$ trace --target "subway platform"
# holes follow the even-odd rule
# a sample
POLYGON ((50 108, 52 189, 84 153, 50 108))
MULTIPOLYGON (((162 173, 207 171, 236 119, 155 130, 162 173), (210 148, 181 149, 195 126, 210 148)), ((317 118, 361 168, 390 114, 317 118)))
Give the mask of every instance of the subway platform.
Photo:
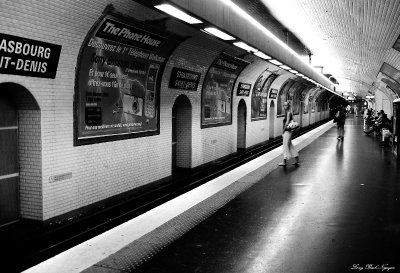
POLYGON ((170 272, 244 273, 267 272, 325 273, 348 272, 400 272, 400 169, 389 147, 380 147, 379 140, 372 136, 364 136, 362 129, 363 119, 350 116, 346 120, 344 140, 337 140, 336 126, 330 122, 292 141, 300 152, 300 166, 277 167, 282 158, 282 148, 278 148, 158 207, 25 271, 30 272, 149 272, 155 273, 170 272))

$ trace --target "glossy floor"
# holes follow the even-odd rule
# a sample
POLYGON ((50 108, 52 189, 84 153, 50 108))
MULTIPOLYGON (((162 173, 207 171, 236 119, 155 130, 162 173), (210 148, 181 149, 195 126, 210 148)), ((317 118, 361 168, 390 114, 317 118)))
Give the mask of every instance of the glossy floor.
MULTIPOLYGON (((259 177, 259 182, 241 194, 132 272, 203 272, 212 273, 235 272, 239 273, 272 272, 305 272, 309 273, 326 272, 358 272, 363 270, 381 272, 400 272, 400 265, 398 261, 400 256, 400 169, 391 152, 389 147, 380 147, 377 139, 372 136, 365 136, 362 132, 362 119, 351 117, 346 120, 344 140, 338 140, 335 126, 300 152, 301 167, 289 165, 285 168, 280 167, 263 177, 259 177)), ((247 176, 242 180, 250 180, 255 177, 247 176)))

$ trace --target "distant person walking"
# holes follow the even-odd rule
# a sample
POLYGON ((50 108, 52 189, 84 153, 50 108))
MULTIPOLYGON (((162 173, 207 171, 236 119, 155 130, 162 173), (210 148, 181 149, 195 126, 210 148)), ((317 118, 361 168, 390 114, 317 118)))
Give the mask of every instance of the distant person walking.
POLYGON ((344 138, 344 126, 346 118, 346 112, 345 108, 341 105, 340 105, 337 110, 335 115, 335 119, 337 124, 338 140, 343 140, 344 138))
POLYGON ((291 109, 291 105, 289 101, 284 102, 285 117, 283 121, 283 162, 278 164, 280 166, 286 166, 288 160, 293 157, 295 158, 295 163, 292 164, 299 167, 299 155, 297 151, 294 147, 291 140, 292 140, 292 130, 288 128, 289 122, 293 119, 293 115, 291 109))
POLYGON ((347 105, 346 110, 349 115, 351 112, 351 106, 349 105, 347 105))

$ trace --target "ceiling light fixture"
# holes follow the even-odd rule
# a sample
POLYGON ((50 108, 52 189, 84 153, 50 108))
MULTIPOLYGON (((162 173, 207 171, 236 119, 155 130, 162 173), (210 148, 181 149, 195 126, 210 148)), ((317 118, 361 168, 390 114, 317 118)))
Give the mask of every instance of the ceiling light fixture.
POLYGON ((229 35, 226 33, 221 31, 216 28, 212 27, 207 27, 209 28, 205 28, 204 31, 205 33, 213 35, 223 40, 235 40, 235 38, 234 37, 229 35))
POLYGON ((283 64, 282 63, 274 59, 271 59, 267 61, 269 61, 269 62, 279 66, 283 64))
POLYGON ((229 7, 233 10, 239 15, 245 19, 249 22, 255 27, 262 31, 267 36, 272 39, 276 42, 281 46, 289 51, 295 56, 302 62, 306 64, 306 65, 317 73, 321 75, 323 74, 319 72, 319 71, 308 63, 308 57, 307 60, 304 59, 291 48, 281 40, 278 38, 271 32, 260 23, 251 16, 237 5, 230 0, 219 0, 223 3, 229 7))
POLYGON ((286 70, 291 70, 291 68, 285 65, 280 65, 280 67, 286 70))
POLYGON ((178 9, 171 5, 167 4, 160 4, 162 5, 157 5, 154 7, 164 12, 181 20, 190 24, 197 24, 202 23, 202 21, 178 9))
POLYGON ((267 55, 260 51, 256 52, 253 54, 263 59, 267 60, 271 59, 271 57, 267 55))
POLYGON ((243 42, 237 42, 233 43, 234 45, 243 49, 247 51, 253 52, 257 52, 258 50, 250 46, 243 42))

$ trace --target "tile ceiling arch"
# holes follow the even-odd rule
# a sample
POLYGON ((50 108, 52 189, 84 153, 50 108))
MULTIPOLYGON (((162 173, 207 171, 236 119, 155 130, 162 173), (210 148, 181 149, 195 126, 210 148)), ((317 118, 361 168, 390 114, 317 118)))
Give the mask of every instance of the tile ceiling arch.
MULTIPOLYGON (((368 90, 374 86, 379 86, 377 75, 384 61, 400 71, 400 52, 394 49, 393 46, 400 35, 400 1, 396 0, 340 0, 336 1, 326 0, 236 0, 239 5, 244 2, 249 2, 243 7, 251 14, 260 17, 259 10, 256 15, 254 6, 259 6, 261 2, 266 8, 265 16, 273 16, 291 33, 303 43, 305 48, 312 52, 311 65, 316 66, 323 66, 323 73, 332 74, 340 84, 337 89, 340 92, 346 92, 355 93, 359 96, 364 97, 369 94, 368 90)), ((297 44, 297 51, 302 47, 297 44)))

